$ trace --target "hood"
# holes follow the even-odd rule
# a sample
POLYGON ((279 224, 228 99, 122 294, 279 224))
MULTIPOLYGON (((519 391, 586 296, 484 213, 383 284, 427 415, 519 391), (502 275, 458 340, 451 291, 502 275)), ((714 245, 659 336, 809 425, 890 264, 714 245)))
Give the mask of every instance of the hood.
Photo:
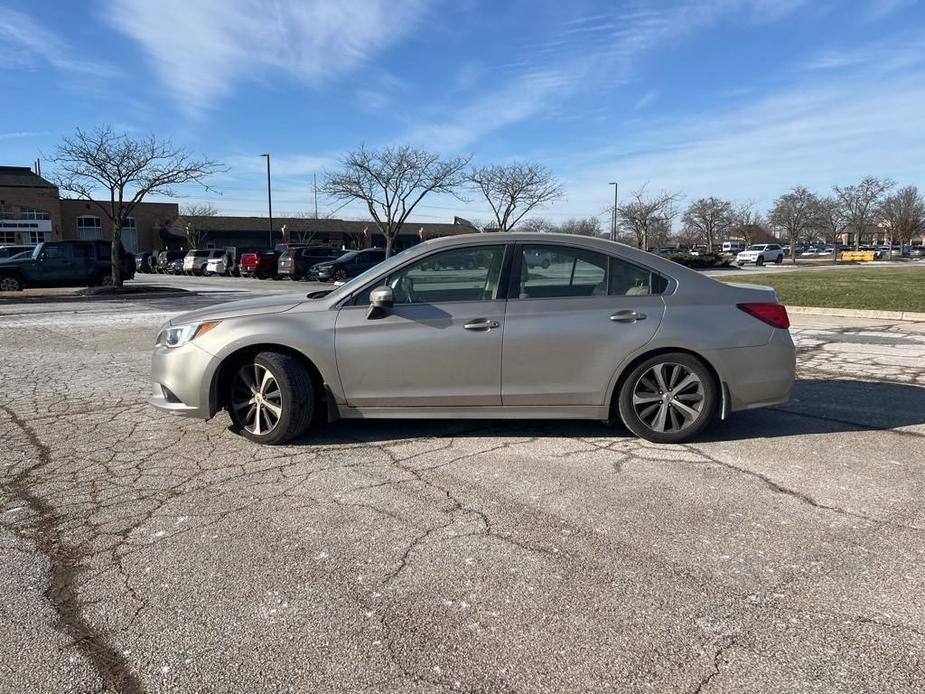
POLYGON ((207 320, 235 318, 253 315, 279 313, 288 311, 306 300, 304 294, 282 295, 237 301, 220 304, 181 314, 171 319, 170 324, 176 325, 207 320))

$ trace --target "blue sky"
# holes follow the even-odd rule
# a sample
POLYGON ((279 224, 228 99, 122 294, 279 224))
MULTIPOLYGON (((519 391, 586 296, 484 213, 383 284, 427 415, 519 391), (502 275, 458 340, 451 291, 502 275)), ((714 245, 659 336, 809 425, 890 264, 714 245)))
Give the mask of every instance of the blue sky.
MULTIPOLYGON (((623 191, 642 186, 684 193, 687 200, 710 194, 765 206, 794 183, 822 191, 871 174, 925 187, 925 3, 920 0, 677 0, 664 2, 429 0, 100 0, 78 3, 0 0, 0 89, 5 96, 0 115, 0 163, 26 165, 51 154, 60 138, 75 128, 107 123, 137 134, 153 132, 228 164, 229 172, 210 181, 219 196, 194 187, 182 191, 187 200, 210 201, 227 214, 265 214, 263 152, 273 153, 275 214, 312 210, 311 176, 330 167, 346 149, 408 142, 447 154, 473 154, 477 163, 527 158, 545 163, 562 179, 567 198, 542 213, 552 219, 601 214, 612 194, 607 181, 619 179, 623 191)), ((453 214, 488 220, 487 208, 478 202, 428 197, 415 217, 420 221, 449 221, 453 214)), ((337 216, 363 217, 362 208, 350 205, 337 216)), ((321 198, 321 213, 332 211, 334 204, 321 198)))

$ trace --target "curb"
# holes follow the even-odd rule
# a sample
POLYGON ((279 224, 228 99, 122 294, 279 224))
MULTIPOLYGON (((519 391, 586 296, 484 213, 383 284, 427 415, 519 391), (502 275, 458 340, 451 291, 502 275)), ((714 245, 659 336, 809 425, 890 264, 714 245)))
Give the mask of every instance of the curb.
POLYGON ((0 305, 15 305, 39 303, 111 301, 121 301, 144 300, 160 298, 173 298, 196 295, 196 292, 184 291, 175 291, 171 292, 151 292, 121 295, 59 295, 37 296, 7 297, 0 297, 0 305))
POLYGON ((857 309, 835 308, 791 306, 786 306, 788 313, 807 315, 820 315, 838 317, 853 317, 862 318, 925 322, 925 312, 897 311, 869 310, 857 309))

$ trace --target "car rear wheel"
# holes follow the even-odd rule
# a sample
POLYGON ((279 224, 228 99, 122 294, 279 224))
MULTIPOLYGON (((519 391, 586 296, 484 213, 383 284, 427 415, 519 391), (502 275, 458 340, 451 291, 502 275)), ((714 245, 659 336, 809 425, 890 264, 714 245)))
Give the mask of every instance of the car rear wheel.
POLYGON ((646 440, 659 443, 677 443, 693 437, 711 422, 716 412, 717 387, 707 367, 696 357, 683 353, 666 353, 647 359, 634 368, 623 382, 618 398, 618 409, 621 420, 633 434, 646 440))
POLYGON ((304 364, 290 355, 271 351, 263 351, 239 365, 232 382, 228 408, 236 429, 247 438, 256 442, 273 445, 284 443, 304 433, 310 424, 313 413, 315 398, 310 376, 304 364))
POLYGON ((23 285, 20 279, 11 275, 0 277, 0 291, 20 291, 23 289, 23 285))
POLYGON ((105 287, 109 287, 113 285, 113 280, 111 272, 106 271, 100 273, 97 277, 94 283, 97 286, 105 287))

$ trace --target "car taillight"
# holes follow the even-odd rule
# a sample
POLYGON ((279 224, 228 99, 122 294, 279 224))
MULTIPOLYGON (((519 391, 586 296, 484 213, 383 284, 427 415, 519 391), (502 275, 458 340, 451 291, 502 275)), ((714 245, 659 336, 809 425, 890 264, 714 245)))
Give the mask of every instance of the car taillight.
POLYGON ((752 316, 776 328, 784 329, 788 329, 790 325, 788 314, 784 305, 776 303, 759 303, 743 303, 737 304, 737 307, 752 316))

